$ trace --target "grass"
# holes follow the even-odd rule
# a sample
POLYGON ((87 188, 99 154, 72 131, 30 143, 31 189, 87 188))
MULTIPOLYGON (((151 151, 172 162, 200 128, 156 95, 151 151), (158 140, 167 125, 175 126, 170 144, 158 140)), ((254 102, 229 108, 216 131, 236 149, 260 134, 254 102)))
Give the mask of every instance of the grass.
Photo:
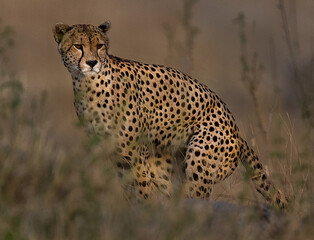
MULTIPOLYGON (((292 162, 288 183, 283 181, 282 185, 288 185, 294 195, 290 195, 292 204, 285 214, 278 212, 275 216, 278 221, 264 221, 258 204, 252 204, 239 212, 239 205, 235 207, 236 211, 231 209, 227 214, 222 211, 226 206, 214 211, 210 203, 206 204, 197 202, 187 203, 183 198, 175 198, 161 203, 151 202, 140 204, 132 204, 125 199, 115 170, 111 161, 114 157, 102 141, 87 138, 78 142, 76 151, 69 151, 61 147, 57 147, 49 137, 49 133, 42 130, 35 125, 23 123, 23 117, 16 120, 14 135, 2 135, 0 154, 0 238, 5 240, 18 239, 170 239, 245 239, 262 239, 272 237, 279 239, 305 239, 313 234, 312 224, 313 218, 313 197, 309 172, 310 163, 307 155, 302 156, 303 160, 299 162, 292 162), (4 142, 6 138, 12 139, 9 145, 4 142)), ((251 188, 245 187, 242 197, 245 206, 247 195, 251 192, 251 188)), ((241 195, 232 202, 241 202, 241 195)), ((273 158, 283 158, 277 155, 273 158)), ((243 186, 248 186, 244 180, 243 186)))

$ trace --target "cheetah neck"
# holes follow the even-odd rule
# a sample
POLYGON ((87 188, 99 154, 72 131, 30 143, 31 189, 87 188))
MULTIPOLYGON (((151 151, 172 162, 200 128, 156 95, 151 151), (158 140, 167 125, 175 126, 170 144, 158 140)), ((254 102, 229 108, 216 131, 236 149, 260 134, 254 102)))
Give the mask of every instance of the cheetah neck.
MULTIPOLYGON (((99 107, 100 105, 102 106, 106 102, 106 98, 104 98, 111 89, 111 83, 112 85, 111 77, 110 68, 112 60, 108 57, 105 62, 102 66, 101 71, 98 73, 88 75, 78 74, 71 74, 72 78, 74 95, 74 105, 78 116, 80 120, 87 129, 89 133, 90 132, 98 133, 100 131, 96 129, 95 125, 100 125, 97 120, 105 114, 99 107)), ((114 100, 111 101, 113 104, 114 100)))

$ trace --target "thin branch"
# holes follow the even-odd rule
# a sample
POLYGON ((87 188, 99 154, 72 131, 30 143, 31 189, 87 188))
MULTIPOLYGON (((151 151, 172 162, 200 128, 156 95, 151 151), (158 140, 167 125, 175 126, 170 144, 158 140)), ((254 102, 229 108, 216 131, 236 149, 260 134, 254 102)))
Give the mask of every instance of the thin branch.
POLYGON ((236 17, 235 22, 239 27, 239 33, 241 52, 241 56, 240 58, 242 66, 242 81, 246 83, 248 87, 249 93, 253 101, 256 119, 257 121, 257 125, 262 135, 263 140, 267 143, 267 132, 262 119, 262 115, 260 109, 260 103, 257 96, 257 92, 258 88, 260 72, 260 66, 258 59, 258 55, 255 51, 251 60, 249 60, 247 46, 248 43, 247 38, 246 28, 245 21, 245 17, 243 13, 239 13, 237 19, 236 17))

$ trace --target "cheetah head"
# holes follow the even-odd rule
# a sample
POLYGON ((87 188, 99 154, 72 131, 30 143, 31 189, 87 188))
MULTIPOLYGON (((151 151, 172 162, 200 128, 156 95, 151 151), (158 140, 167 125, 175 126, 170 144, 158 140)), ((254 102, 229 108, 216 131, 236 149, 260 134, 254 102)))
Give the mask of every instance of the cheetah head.
POLYGON ((65 66, 71 74, 76 76, 81 75, 85 76, 92 75, 99 73, 101 70, 106 58, 108 49, 108 38, 106 34, 110 27, 110 23, 108 21, 98 27, 91 25, 80 24, 71 26, 63 23, 57 23, 53 29, 53 32, 55 40, 58 44, 58 49, 61 56, 63 62, 65 66))

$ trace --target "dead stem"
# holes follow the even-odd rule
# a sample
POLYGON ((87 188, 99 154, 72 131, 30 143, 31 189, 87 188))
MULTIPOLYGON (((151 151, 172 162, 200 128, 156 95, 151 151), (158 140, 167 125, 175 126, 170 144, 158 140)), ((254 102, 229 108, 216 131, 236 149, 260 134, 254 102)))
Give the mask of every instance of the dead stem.
POLYGON ((306 94, 304 86, 300 77, 300 73, 298 61, 296 54, 296 46, 293 45, 291 34, 289 29, 289 25, 286 11, 285 6, 284 0, 279 0, 278 5, 282 21, 282 25, 284 33, 285 41, 285 42, 287 46, 290 58, 292 64, 293 74, 293 79, 297 87, 295 92, 299 102, 301 105, 302 113, 302 117, 305 121, 309 123, 311 127, 310 129, 314 127, 314 121, 313 123, 311 108, 309 100, 306 94))

